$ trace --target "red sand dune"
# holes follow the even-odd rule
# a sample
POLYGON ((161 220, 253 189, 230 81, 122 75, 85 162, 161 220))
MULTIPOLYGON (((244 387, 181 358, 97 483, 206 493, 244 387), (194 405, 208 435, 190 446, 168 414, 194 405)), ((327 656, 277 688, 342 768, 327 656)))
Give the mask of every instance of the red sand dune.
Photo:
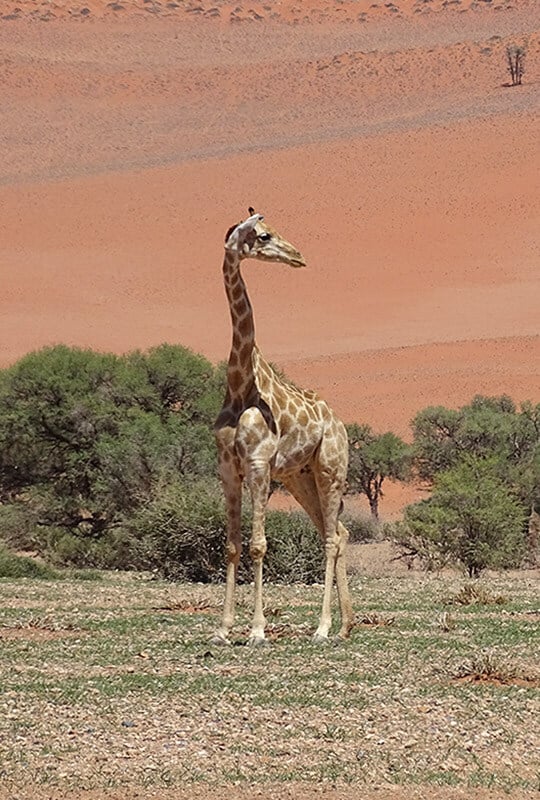
POLYGON ((221 282, 222 243, 225 230, 253 205, 304 252, 309 268, 298 272, 276 265, 246 264, 244 269, 255 310, 259 344, 299 384, 318 389, 347 421, 357 420, 407 436, 411 416, 430 403, 459 406, 478 393, 508 393, 517 400, 540 400, 539 192, 540 158, 540 25, 536 3, 525 0, 396 0, 392 2, 333 0, 232 3, 197 1, 53 2, 0 0, 1 78, 4 102, 0 141, 0 263, 2 267, 0 365, 9 364, 29 350, 57 341, 119 351, 147 347, 163 341, 183 343, 218 361, 229 353, 229 318, 221 282), (514 43, 527 47, 524 86, 506 87, 505 48, 514 43))

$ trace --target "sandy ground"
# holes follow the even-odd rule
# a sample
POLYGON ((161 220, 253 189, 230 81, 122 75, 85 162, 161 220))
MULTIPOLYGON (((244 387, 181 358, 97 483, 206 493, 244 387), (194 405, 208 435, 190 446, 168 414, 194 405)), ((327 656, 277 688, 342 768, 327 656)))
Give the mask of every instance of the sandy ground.
POLYGON ((338 0, 236 4, 202 2, 49 2, 0 0, 0 72, 3 106, 0 134, 0 258, 0 366, 8 365, 31 349, 58 342, 123 351, 168 341, 185 344, 217 361, 228 355, 230 328, 221 279, 223 233, 253 205, 304 252, 309 268, 302 270, 246 264, 245 273, 255 310, 259 344, 299 384, 319 390, 346 421, 361 421, 408 436, 410 418, 429 404, 461 405, 478 393, 511 395, 516 401, 540 399, 539 193, 540 155, 540 23, 534 1, 397 0, 393 3, 338 0), (524 86, 507 87, 505 47, 516 43, 527 48, 524 86))
MULTIPOLYGON (((356 794, 357 790, 350 787, 340 789, 316 787, 296 783, 267 787, 227 787, 226 796, 231 800, 349 800, 353 797, 360 797, 364 800, 424 800, 428 797, 432 800, 506 800, 509 796, 514 800, 523 800, 534 797, 535 793, 516 790, 510 794, 489 789, 476 789, 458 790, 447 787, 376 787, 372 788, 362 787, 361 794, 356 794)), ((101 800, 105 797, 109 800, 223 800, 224 790, 205 787, 190 787, 187 791, 180 789, 169 790, 131 789, 109 792, 105 795, 101 792, 81 792, 52 789, 43 791, 25 788, 24 790, 10 789, 5 793, 0 786, 0 800, 101 800)))

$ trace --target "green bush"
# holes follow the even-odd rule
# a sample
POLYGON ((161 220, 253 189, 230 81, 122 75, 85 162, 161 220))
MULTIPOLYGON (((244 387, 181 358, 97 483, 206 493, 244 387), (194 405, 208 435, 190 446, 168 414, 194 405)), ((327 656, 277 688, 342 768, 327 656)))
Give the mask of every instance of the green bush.
POLYGON ((140 509, 125 522, 124 529, 133 543, 139 560, 147 568, 156 570, 167 579, 180 581, 213 582, 223 579, 223 567, 226 523, 224 508, 218 489, 204 483, 186 484, 176 481, 164 485, 149 503, 140 509))
POLYGON ((458 562, 465 566, 470 577, 476 577, 486 568, 506 568, 519 566, 526 552, 525 509, 516 496, 499 476, 497 461, 471 457, 436 477, 432 497, 407 507, 403 522, 394 526, 394 540, 406 552, 419 556, 428 567, 437 567, 449 562, 458 562))
POLYGON ((418 413, 412 423, 414 438, 414 449, 416 470, 422 479, 432 482, 438 474, 456 466, 469 457, 491 461, 500 479, 506 482, 528 508, 540 506, 540 404, 523 403, 519 411, 508 396, 497 397, 476 396, 470 404, 456 410, 447 409, 443 407, 429 407, 418 413))
POLYGON ((221 403, 223 370, 184 348, 165 345, 146 352, 119 356, 60 346, 30 354, 0 375, 0 539, 18 547, 31 547, 53 556, 56 563, 111 567, 132 565, 130 549, 116 535, 119 523, 150 501, 157 486, 180 475, 187 479, 214 476, 216 467, 216 449, 211 428, 221 403))
POLYGON ((58 577, 58 573, 48 565, 42 564, 31 558, 17 555, 11 552, 0 543, 0 578, 20 579, 21 578, 30 578, 53 579, 58 577))
POLYGON ((5 543, 10 549, 27 550, 33 550, 37 548, 36 532, 37 518, 31 507, 26 502, 14 502, 12 503, 0 504, 0 543, 5 543))
POLYGON ((59 567, 95 568, 100 569, 113 569, 119 566, 118 562, 112 550, 106 533, 98 538, 82 537, 62 528, 47 528, 43 533, 41 547, 43 555, 49 563, 59 567))

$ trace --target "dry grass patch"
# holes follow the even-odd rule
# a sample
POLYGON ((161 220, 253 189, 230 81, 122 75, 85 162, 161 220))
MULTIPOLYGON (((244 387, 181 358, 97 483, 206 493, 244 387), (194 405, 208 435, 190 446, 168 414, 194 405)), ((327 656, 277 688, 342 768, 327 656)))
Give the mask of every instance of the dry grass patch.
POLYGON ((42 641, 67 638, 81 635, 80 631, 56 629, 54 630, 34 628, 13 628, 5 627, 0 629, 0 640, 17 639, 25 640, 42 641))
POLYGON ((365 628, 382 627, 393 625, 395 621, 395 616, 386 616, 375 611, 369 612, 362 615, 357 616, 355 623, 355 627, 365 628))
POLYGON ((540 687, 540 673, 518 662, 503 658, 490 651, 485 651, 474 656, 458 668, 454 680, 458 682, 487 684, 502 686, 540 687))
MULTIPOLYGON (((306 639, 313 633, 313 629, 308 625, 295 625, 283 622, 284 623, 270 623, 267 627, 267 637, 270 641, 274 641, 284 639, 300 639, 298 638, 306 639)), ((246 628, 246 637, 248 633, 246 628)))
POLYGON ((508 598, 504 595, 495 593, 481 585, 470 583, 464 585, 458 592, 447 600, 447 604, 452 605, 460 605, 464 606, 475 605, 502 605, 508 602, 508 598))
POLYGON ((81 630, 75 626, 70 624, 63 624, 51 617, 32 616, 23 621, 15 620, 10 624, 0 625, 0 639, 19 639, 44 640, 59 639, 74 636, 80 636, 81 630))
POLYGON ((436 624, 438 628, 445 632, 449 632, 454 630, 457 626, 457 620, 451 615, 444 611, 437 616, 436 624))
POLYGON ((217 605, 208 598, 196 598, 192 599, 184 598, 184 599, 173 601, 162 606, 156 606, 153 610, 158 611, 187 614, 200 613, 218 613, 220 609, 217 605))
POLYGON ((506 612, 512 617, 522 619, 532 623, 540 622, 540 610, 533 609, 535 610, 513 611, 506 612))

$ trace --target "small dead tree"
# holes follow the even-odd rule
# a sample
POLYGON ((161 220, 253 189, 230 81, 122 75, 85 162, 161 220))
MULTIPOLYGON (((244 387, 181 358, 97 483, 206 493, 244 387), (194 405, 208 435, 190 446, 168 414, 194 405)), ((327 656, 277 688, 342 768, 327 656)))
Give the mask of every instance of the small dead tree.
POLYGON ((522 85, 522 77, 524 73, 524 68, 525 48, 514 45, 507 47, 506 51, 508 66, 508 70, 511 76, 512 86, 518 85, 522 85))

